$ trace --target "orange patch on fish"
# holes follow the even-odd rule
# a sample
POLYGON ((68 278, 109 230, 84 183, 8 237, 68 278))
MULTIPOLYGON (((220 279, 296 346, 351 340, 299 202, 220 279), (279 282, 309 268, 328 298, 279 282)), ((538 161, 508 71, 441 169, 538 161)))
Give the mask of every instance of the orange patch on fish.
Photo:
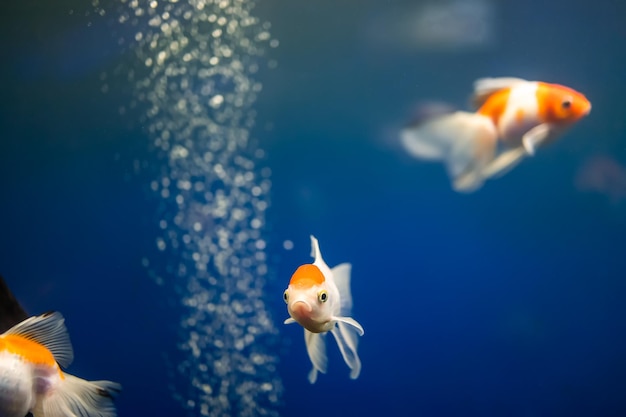
POLYGON ((497 91, 489 96, 481 107, 476 111, 480 114, 488 117, 492 120, 495 125, 498 125, 498 122, 501 116, 504 112, 507 106, 510 93, 510 88, 504 88, 504 89, 497 91))
POLYGON ((52 367, 56 366, 56 361, 50 351, 42 345, 32 340, 16 335, 10 334, 0 338, 0 351, 4 350, 10 353, 18 355, 30 362, 37 365, 46 365, 52 367))
POLYGON ((539 119, 544 122, 570 124, 577 121, 588 114, 591 108, 591 105, 584 95, 568 87, 557 84, 552 84, 540 82, 537 89, 538 113, 539 119))
POLYGON ((315 265, 311 264, 304 264, 297 269, 292 276, 289 284, 298 287, 310 287, 316 285, 320 285, 325 282, 325 278, 323 274, 319 268, 315 265))

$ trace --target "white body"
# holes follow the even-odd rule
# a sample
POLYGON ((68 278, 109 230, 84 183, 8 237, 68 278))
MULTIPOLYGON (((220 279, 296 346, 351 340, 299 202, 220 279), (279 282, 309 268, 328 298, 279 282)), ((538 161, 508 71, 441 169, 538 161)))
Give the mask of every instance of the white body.
POLYGON ((35 396, 33 382, 33 367, 17 355, 6 352, 0 352, 0 416, 7 417, 23 417, 35 406, 35 396))

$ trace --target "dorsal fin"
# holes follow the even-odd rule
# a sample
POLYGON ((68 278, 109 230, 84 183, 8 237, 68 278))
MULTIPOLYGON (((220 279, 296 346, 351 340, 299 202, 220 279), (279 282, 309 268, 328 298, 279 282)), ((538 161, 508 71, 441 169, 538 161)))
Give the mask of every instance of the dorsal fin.
POLYGON ((317 239, 312 235, 310 235, 311 245, 311 255, 314 259, 313 265, 318 266, 322 273, 326 278, 330 270, 330 269, 323 258, 319 247, 319 243, 317 239))
POLYGON ((517 84, 527 82, 526 80, 520 78, 510 77, 500 77, 496 78, 485 78, 477 79, 474 83, 474 91, 470 101, 472 106, 476 109, 480 108, 490 96, 499 91, 506 88, 510 88, 517 84))
POLYGON ((317 239, 312 235, 310 235, 311 245, 311 252, 310 256, 314 258, 314 263, 322 259, 321 253, 319 247, 319 243, 317 239))
POLYGON ((73 351, 67 330, 64 324, 64 318, 60 312, 49 312, 38 316, 31 317, 14 326, 5 333, 7 335, 15 335, 33 341, 42 345, 48 349, 52 354, 57 362, 61 367, 66 368, 70 365, 73 359, 73 351))

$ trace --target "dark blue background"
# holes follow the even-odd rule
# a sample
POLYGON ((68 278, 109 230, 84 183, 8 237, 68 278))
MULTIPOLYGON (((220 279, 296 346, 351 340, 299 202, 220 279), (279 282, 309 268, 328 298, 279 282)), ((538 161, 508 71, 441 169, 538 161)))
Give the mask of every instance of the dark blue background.
MULTIPOLYGON (((588 157, 602 152, 625 164, 626 6, 619 1, 498 2, 495 46, 478 51, 432 51, 374 47, 365 35, 379 15, 407 7, 408 1, 300 1, 259 3, 258 15, 272 22, 272 34, 281 44, 273 53, 279 67, 261 75, 264 88, 255 107, 259 113, 257 135, 273 173, 267 231, 272 281, 266 291, 282 336, 280 372, 285 386, 283 415, 313 416, 366 415, 481 416, 626 416, 626 306, 626 204, 612 204, 605 195, 578 192, 573 179, 588 157), (441 99, 463 108, 474 79, 485 76, 515 76, 561 83, 583 91, 594 105, 591 114, 557 143, 472 195, 454 194, 441 167, 411 160, 393 145, 393 133, 419 100, 441 99), (318 236, 324 256, 331 266, 347 260, 353 264, 354 317, 366 328, 359 349, 364 369, 354 382, 331 341, 329 372, 311 387, 305 378, 309 367, 300 327, 280 324, 287 314, 281 295, 295 267, 309 261, 308 234, 318 236), (294 240, 293 251, 282 249, 284 239, 294 240)), ((23 2, 3 7, 0 29, 0 270, 30 314, 57 308, 65 314, 77 357, 70 371, 86 379, 113 379, 125 385, 118 403, 119 414, 182 415, 182 411, 170 397, 168 384, 187 386, 185 381, 168 379, 164 352, 172 353, 180 311, 169 295, 152 283, 140 261, 155 255, 156 201, 148 190, 151 170, 134 173, 133 161, 153 158, 141 127, 118 114, 118 106, 129 98, 121 88, 102 95, 99 74, 132 57, 120 50, 107 28, 79 2, 23 2)))

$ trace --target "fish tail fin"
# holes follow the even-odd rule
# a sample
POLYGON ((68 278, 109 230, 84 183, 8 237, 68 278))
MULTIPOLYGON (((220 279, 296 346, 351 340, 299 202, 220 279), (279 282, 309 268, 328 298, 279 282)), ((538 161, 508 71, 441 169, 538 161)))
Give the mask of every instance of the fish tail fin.
POLYGON ((113 403, 113 399, 121 390, 121 385, 110 381, 87 381, 69 374, 64 373, 60 385, 43 399, 37 406, 33 413, 34 417, 55 417, 74 416, 97 417, 116 417, 116 410, 113 403))
POLYGON ((304 331, 306 348, 308 355, 313 366, 312 370, 309 372, 308 379, 311 384, 316 382, 318 372, 326 373, 327 369, 327 359, 326 350, 325 333, 314 333, 305 329, 304 331))
POLYGON ((479 188, 484 181, 482 170, 494 157, 496 149, 498 135, 495 126, 489 117, 479 114, 459 111, 451 114, 433 119, 411 128, 404 129, 401 133, 401 142, 408 153, 418 159, 442 161, 445 165, 455 190, 461 192, 472 192, 479 188))
POLYGON ((335 339, 345 362, 350 369, 350 379, 356 379, 360 375, 361 369, 361 362, 357 352, 359 331, 354 326, 344 322, 337 322, 337 326, 332 329, 331 332, 335 339))

